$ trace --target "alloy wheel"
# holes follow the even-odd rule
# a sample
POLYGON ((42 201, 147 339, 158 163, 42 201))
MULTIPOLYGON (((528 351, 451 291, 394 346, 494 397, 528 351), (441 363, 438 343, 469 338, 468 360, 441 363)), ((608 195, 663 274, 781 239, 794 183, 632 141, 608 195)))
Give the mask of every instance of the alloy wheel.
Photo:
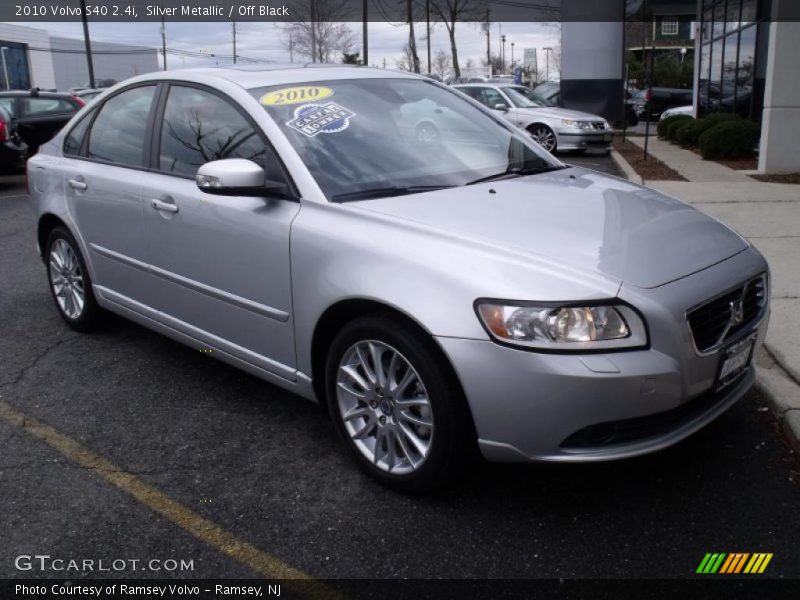
POLYGON ((556 137, 552 130, 544 126, 540 126, 533 129, 531 132, 533 139, 545 149, 549 152, 553 152, 556 145, 556 137))
POLYGON ((53 292, 61 311, 70 319, 76 319, 80 317, 83 311, 85 303, 84 277, 77 257, 70 244, 64 238, 59 238, 52 244, 49 259, 49 269, 50 281, 53 292))
POLYGON ((363 456, 378 468, 391 474, 401 475, 413 472, 420 468, 430 454, 434 432, 433 414, 427 390, 416 370, 402 354, 387 344, 376 340, 364 340, 353 344, 344 354, 337 369, 336 382, 337 404, 346 432, 363 456))

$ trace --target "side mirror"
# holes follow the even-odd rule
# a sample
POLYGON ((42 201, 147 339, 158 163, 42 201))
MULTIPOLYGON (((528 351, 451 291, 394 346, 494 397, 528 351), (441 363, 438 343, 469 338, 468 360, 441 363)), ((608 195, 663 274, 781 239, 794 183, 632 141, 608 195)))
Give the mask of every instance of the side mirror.
POLYGON ((493 108, 496 110, 505 112, 509 110, 509 108, 507 104, 503 103, 496 103, 493 108))
POLYGON ((197 170, 196 183, 199 189, 210 194, 232 196, 239 196, 272 194, 282 196, 291 196, 287 183, 267 179, 263 168, 250 160, 237 158, 212 161, 204 164, 197 170))

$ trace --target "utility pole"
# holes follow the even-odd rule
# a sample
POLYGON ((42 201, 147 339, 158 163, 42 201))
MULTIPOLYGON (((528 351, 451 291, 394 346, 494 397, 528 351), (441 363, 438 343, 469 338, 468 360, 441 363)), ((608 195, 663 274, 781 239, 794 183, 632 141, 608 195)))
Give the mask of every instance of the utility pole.
POLYGON ((167 69, 167 65, 166 42, 166 34, 165 23, 165 19, 162 15, 161 33, 162 39, 162 45, 163 67, 165 72, 167 69))
POLYGON ((506 37, 505 35, 501 35, 501 43, 502 41, 501 50, 501 70, 504 74, 506 72, 505 61, 505 49, 506 37))
POLYGON ((85 47, 89 78, 89 84, 91 88, 95 88, 95 79, 94 74, 93 59, 91 51, 91 45, 89 35, 85 0, 80 0, 85 47))
POLYGON ((237 63, 236 46, 236 24, 234 20, 232 23, 233 45, 233 63, 235 64, 237 63))
POLYGON ((363 42, 362 55, 363 57, 362 64, 369 67, 368 50, 368 0, 363 0, 363 21, 362 44, 363 42))
POLYGON ((511 66, 512 72, 514 69, 514 50, 515 42, 512 42, 510 43, 511 47, 511 66))
POLYGON ((430 12, 430 0, 426 0, 426 28, 427 50, 427 73, 431 73, 431 45, 430 12))

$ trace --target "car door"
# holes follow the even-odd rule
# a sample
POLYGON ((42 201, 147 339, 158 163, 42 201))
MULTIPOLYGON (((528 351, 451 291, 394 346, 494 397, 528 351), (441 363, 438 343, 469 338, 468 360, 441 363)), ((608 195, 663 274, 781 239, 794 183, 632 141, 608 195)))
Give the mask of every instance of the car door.
POLYGON ((156 90, 156 85, 143 85, 122 91, 104 101, 100 106, 86 115, 68 131, 64 142, 62 168, 68 209, 77 226, 77 233, 82 238, 94 269, 94 283, 102 288, 101 293, 108 298, 131 307, 131 303, 149 304, 143 217, 141 180, 144 174, 145 149, 150 145, 153 102, 156 90))
POLYGON ((294 379, 295 354, 293 334, 289 253, 289 228, 300 207, 298 201, 266 196, 223 196, 207 194, 196 186, 195 178, 198 168, 206 162, 227 158, 248 158, 263 166, 269 179, 289 181, 282 165, 259 128, 234 101, 211 89, 184 85, 171 84, 159 115, 160 133, 150 174, 143 189, 146 238, 156 296, 155 307, 166 324, 239 358, 287 379, 294 379))
POLYGON ((498 115, 511 122, 514 123, 516 119, 516 110, 508 99, 496 88, 487 86, 483 86, 475 88, 470 88, 475 90, 473 97, 498 115), (498 104, 504 104, 507 108, 503 110, 499 110, 495 108, 498 104))
POLYGON ((20 136, 29 147, 31 155, 35 153, 40 146, 54 137, 81 107, 78 101, 72 99, 46 96, 23 96, 18 98, 18 113, 16 120, 20 136))

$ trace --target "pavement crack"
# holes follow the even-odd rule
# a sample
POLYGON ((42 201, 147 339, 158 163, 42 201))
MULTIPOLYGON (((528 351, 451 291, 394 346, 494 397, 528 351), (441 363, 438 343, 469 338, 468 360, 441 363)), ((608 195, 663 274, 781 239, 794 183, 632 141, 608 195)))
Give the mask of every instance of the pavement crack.
POLYGON ((10 376, 8 380, 0 382, 0 389, 18 384, 21 380, 45 358, 54 350, 68 343, 72 343, 80 339, 80 336, 71 336, 59 338, 41 351, 26 365, 20 368, 10 376))

